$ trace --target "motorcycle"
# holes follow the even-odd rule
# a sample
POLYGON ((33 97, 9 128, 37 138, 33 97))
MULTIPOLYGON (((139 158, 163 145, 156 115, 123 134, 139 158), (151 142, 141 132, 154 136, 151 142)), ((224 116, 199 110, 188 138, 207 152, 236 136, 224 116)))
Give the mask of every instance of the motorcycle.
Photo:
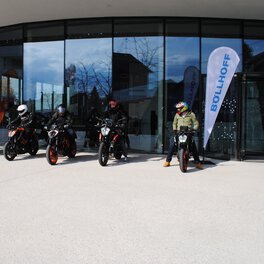
POLYGON ((76 154, 77 150, 76 141, 75 142, 76 135, 74 131, 74 137, 69 136, 67 132, 67 125, 62 126, 62 127, 55 124, 53 124, 48 132, 48 144, 46 150, 46 158, 48 162, 50 165, 54 165, 58 162, 58 155, 67 156, 70 158, 74 158, 76 154))
POLYGON ((186 172, 187 170, 188 164, 191 154, 191 149, 194 131, 186 126, 182 126, 181 125, 180 130, 177 134, 174 139, 176 144, 178 144, 178 149, 177 156, 179 161, 179 165, 182 172, 186 172))
POLYGON ((7 128, 9 129, 8 136, 8 140, 5 144, 3 150, 4 157, 9 161, 12 161, 19 154, 23 154, 28 153, 33 156, 37 153, 39 149, 38 140, 37 135, 36 137, 35 129, 31 128, 27 129, 27 132, 25 127, 19 126, 19 127, 8 125, 7 128))
POLYGON ((124 120, 123 118, 114 123, 112 119, 106 118, 102 120, 101 119, 99 139, 100 144, 99 147, 98 156, 99 164, 102 166, 106 166, 110 155, 115 157, 114 158, 118 160, 121 159, 123 152, 122 146, 123 134, 122 128, 120 123, 124 120))

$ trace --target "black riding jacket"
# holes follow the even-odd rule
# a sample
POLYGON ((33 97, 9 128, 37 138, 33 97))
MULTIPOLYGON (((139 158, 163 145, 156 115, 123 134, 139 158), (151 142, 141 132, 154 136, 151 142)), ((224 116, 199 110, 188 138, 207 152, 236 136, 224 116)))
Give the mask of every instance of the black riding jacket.
POLYGON ((22 116, 18 115, 11 123, 12 125, 26 127, 24 128, 29 128, 29 127, 33 126, 33 118, 34 120, 32 113, 28 112, 27 112, 22 116))
POLYGON ((50 120, 48 121, 47 125, 48 127, 52 125, 53 124, 55 124, 60 127, 61 126, 65 125, 69 125, 69 127, 72 123, 72 121, 71 114, 67 111, 64 112, 66 113, 62 116, 60 116, 58 112, 54 113, 50 120))

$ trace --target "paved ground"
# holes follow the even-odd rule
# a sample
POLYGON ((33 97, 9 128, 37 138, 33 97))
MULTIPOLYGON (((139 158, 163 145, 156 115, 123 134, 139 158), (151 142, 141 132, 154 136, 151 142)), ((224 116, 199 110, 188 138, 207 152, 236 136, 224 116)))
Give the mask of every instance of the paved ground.
POLYGON ((128 163, 111 161, 107 167, 101 167, 98 163, 96 153, 82 152, 73 160, 61 158, 57 166, 50 166, 45 159, 45 154, 42 150, 34 159, 25 154, 10 162, 6 161, 1 154, 0 159, 1 170, 0 181, 0 264, 37 264, 41 263, 56 264, 85 264, 139 264, 219 264, 264 264, 264 162, 216 161, 216 165, 207 165, 203 171, 196 170, 192 164, 187 174, 181 173, 177 165, 166 168, 162 167, 164 155, 155 155, 133 154, 128 163))

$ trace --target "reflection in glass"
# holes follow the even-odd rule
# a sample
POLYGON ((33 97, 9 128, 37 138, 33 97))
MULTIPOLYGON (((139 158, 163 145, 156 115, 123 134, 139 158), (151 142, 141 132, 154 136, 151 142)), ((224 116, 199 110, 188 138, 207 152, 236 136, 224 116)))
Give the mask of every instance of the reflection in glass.
POLYGON ((244 144, 243 148, 246 152, 257 153, 264 153, 264 82, 263 78, 259 79, 252 79, 248 78, 246 81, 246 85, 244 101, 243 116, 243 130, 244 144))
POLYGON ((132 148, 141 149, 145 151, 149 151, 162 152, 162 110, 163 86, 162 82, 163 78, 163 37, 123 37, 114 39, 113 72, 113 96, 118 100, 123 103, 129 115, 129 131, 132 148))
POLYGON ((58 104, 62 103, 63 99, 63 84, 64 76, 63 72, 64 64, 64 41, 56 41, 52 42, 24 43, 24 81, 23 100, 27 103, 30 110, 33 111, 39 111, 50 112, 56 108, 58 104))
POLYGON ((244 60, 245 64, 244 68, 246 72, 264 72, 264 40, 245 40, 244 43, 244 60))
POLYGON ((168 147, 168 140, 172 132, 172 123, 175 113, 176 113, 175 104, 180 101, 186 101, 195 113, 198 114, 198 98, 199 78, 200 74, 199 67, 199 38, 195 37, 166 37, 166 84, 166 114, 165 118, 166 126, 166 147, 168 147))
MULTIPOLYGON (((226 95, 219 112, 212 132, 207 145, 207 151, 209 151, 212 156, 222 158, 228 158, 234 157, 237 138, 236 137, 237 125, 236 121, 237 109, 237 88, 237 80, 236 75, 232 81, 226 95)), ((206 76, 208 59, 211 52, 215 49, 222 46, 226 46, 231 48, 236 51, 240 58, 240 62, 235 72, 242 72, 242 43, 240 39, 226 39, 202 38, 202 73, 204 89, 205 94, 206 76)), ((204 106, 203 109, 204 112, 204 106)))
POLYGON ((100 39, 93 39, 71 40, 66 40, 66 71, 65 75, 66 79, 67 95, 67 105, 69 109, 74 115, 75 123, 79 124, 87 122, 86 121, 87 116, 92 108, 96 108, 98 112, 102 112, 107 101, 111 93, 112 77, 112 61, 111 57, 112 51, 112 38, 102 38, 100 39))
POLYGON ((22 77, 22 46, 2 46, 0 49, 0 109, 0 126, 6 127, 8 116, 12 119, 17 115, 15 110, 21 99, 20 96, 22 87, 21 83, 22 77))

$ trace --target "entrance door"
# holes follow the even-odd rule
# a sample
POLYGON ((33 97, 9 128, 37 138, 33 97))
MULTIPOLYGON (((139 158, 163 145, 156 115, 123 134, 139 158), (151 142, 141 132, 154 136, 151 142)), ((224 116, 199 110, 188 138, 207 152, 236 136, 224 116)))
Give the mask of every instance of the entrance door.
POLYGON ((259 74, 257 75, 244 75, 242 86, 242 120, 241 147, 241 159, 248 158, 251 156, 264 156, 264 74, 259 74))

